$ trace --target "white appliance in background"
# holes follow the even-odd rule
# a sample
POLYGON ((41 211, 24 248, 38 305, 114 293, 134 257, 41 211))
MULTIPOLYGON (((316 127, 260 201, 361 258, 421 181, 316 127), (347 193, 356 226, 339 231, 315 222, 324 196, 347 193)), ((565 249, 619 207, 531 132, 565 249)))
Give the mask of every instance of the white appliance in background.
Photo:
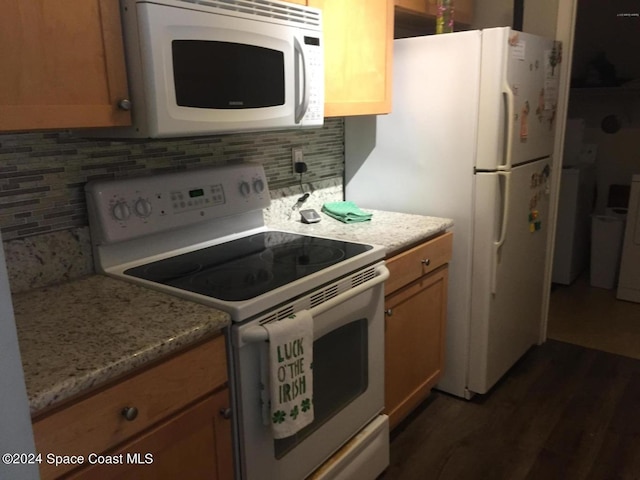
POLYGON ((567 285, 571 284, 589 264, 591 231, 591 217, 595 204, 595 157, 597 153, 597 145, 591 144, 583 145, 585 125, 584 119, 580 118, 566 119, 565 138, 562 161, 562 170, 558 201, 554 254, 552 269, 552 282, 567 285))
MULTIPOLYGON (((223 167, 209 168, 146 177, 94 182, 86 186, 92 240, 97 271, 229 312, 233 324, 226 330, 237 480, 300 480, 320 469, 313 478, 319 480, 355 479, 374 480, 389 464, 388 416, 381 414, 384 404, 384 282, 389 274, 384 264, 383 247, 272 230, 264 226, 263 209, 271 204, 263 166, 249 163, 223 167), (313 318, 313 422, 289 437, 274 440, 260 369, 270 369, 261 352, 269 337, 264 326, 303 311, 308 311, 313 318)), ((295 409, 280 413, 296 418, 295 409)), ((298 368, 288 363, 289 373, 298 368)))
POLYGON ((593 212, 595 199, 595 165, 584 163, 562 169, 559 194, 552 276, 552 282, 567 285, 571 284, 589 265, 591 229, 591 216, 593 212))
POLYGON ((8 458, 3 457, 0 463, 0 478, 4 479, 17 478, 28 480, 39 480, 38 464, 36 460, 30 413, 17 337, 9 283, 5 262, 4 250, 0 246, 0 454, 6 455, 11 454, 8 458))
POLYGON ((228 132, 322 126, 324 113, 324 64, 321 13, 319 9, 274 0, 120 0, 128 78, 131 100, 120 101, 120 108, 131 109, 133 126, 88 131, 90 135, 112 137, 167 137, 201 135, 228 132))
POLYGON ((632 176, 632 181, 626 225, 618 283, 617 298, 640 303, 640 173, 632 176))
POLYGON ((346 198, 364 207, 453 218, 455 223, 453 257, 450 265, 445 373, 437 388, 462 397, 487 392, 528 348, 539 341, 542 316, 541 306, 547 238, 550 170, 554 136, 559 47, 554 41, 502 28, 394 40, 394 84, 392 113, 383 117, 348 117, 345 124, 346 198))

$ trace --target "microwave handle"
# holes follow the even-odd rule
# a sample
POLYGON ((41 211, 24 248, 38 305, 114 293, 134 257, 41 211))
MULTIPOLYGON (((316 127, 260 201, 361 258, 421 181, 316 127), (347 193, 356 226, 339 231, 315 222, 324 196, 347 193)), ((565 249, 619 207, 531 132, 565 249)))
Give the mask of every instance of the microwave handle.
POLYGON ((300 123, 308 108, 309 102, 309 80, 306 65, 307 59, 306 59, 304 50, 297 37, 294 37, 294 49, 296 61, 295 76, 296 105, 295 110, 295 123, 300 123), (301 96, 299 91, 300 85, 298 74, 300 73, 299 60, 300 59, 302 67, 302 75, 303 79, 302 86, 303 90, 301 96))
MULTIPOLYGON (((309 310, 310 314, 314 317, 319 315, 354 297, 367 290, 387 280, 390 274, 386 266, 382 265, 376 268, 377 275, 372 279, 365 282, 309 310)), ((242 341, 246 343, 254 343, 268 341, 268 334, 266 329, 261 326, 256 326, 248 329, 242 335, 242 341)))

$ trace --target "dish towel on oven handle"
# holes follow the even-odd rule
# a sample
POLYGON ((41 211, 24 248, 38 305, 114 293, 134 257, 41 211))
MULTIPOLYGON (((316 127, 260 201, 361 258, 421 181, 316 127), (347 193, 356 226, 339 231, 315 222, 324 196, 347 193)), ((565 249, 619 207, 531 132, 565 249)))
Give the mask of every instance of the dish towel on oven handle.
POLYGON ((263 325, 269 335, 268 350, 268 369, 264 367, 266 362, 261 362, 262 378, 263 386, 270 395, 269 422, 275 439, 285 438, 294 434, 312 422, 314 418, 313 401, 313 377, 312 372, 313 350, 313 319, 309 311, 303 310, 281 320, 263 325))

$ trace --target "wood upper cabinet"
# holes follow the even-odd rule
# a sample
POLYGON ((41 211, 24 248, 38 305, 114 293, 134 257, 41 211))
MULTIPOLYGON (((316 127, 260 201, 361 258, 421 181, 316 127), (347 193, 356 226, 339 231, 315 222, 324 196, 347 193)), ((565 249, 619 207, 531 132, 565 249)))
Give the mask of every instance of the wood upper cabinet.
MULTIPOLYGON (((419 35, 431 34, 435 32, 435 19, 437 15, 437 0, 394 0, 395 12, 396 37, 419 35), (404 30, 412 35, 403 35, 404 30)), ((471 25, 473 19, 474 7, 474 0, 453 0, 454 8, 454 30, 458 30, 460 25, 467 27, 471 25)))
POLYGON ((452 253, 452 233, 447 233, 386 261, 391 275, 385 286, 387 295, 385 299, 385 410, 390 419, 390 428, 394 428, 402 420, 426 398, 441 376, 444 364, 445 331, 447 304, 448 263, 452 253))
POLYGON ((55 0, 0 0, 0 56, 3 64, 0 73, 0 131, 129 125, 131 121, 130 113, 118 108, 119 101, 126 98, 128 94, 118 0, 66 0, 62 2, 55 0))
POLYGON ((43 480, 60 478, 91 479, 164 479, 183 478, 224 480, 233 479, 231 422, 228 418, 229 401, 224 337, 219 336, 156 365, 42 415, 34 419, 34 436, 37 452, 84 456, 84 465, 55 465, 45 462, 40 463, 40 475, 43 480), (93 453, 112 459, 122 464, 91 465, 88 456, 93 453))
POLYGON ((325 117, 389 113, 391 109, 392 61, 393 45, 393 0, 308 0, 308 5, 322 9, 325 57, 325 117))

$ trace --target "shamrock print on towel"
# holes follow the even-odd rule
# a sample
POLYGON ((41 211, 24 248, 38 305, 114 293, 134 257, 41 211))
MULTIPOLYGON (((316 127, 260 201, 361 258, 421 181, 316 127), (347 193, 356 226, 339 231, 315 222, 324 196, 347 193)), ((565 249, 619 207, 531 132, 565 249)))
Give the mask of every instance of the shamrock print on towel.
POLYGON ((273 423, 279 424, 284 422, 285 421, 286 413, 283 411, 279 410, 273 413, 273 423))
POLYGON ((297 404, 291 411, 289 415, 291 415, 289 416, 295 420, 299 414, 300 413, 297 404))
POLYGON ((301 408, 303 412, 307 412, 311 407, 311 400, 309 399, 304 399, 301 404, 301 408))

